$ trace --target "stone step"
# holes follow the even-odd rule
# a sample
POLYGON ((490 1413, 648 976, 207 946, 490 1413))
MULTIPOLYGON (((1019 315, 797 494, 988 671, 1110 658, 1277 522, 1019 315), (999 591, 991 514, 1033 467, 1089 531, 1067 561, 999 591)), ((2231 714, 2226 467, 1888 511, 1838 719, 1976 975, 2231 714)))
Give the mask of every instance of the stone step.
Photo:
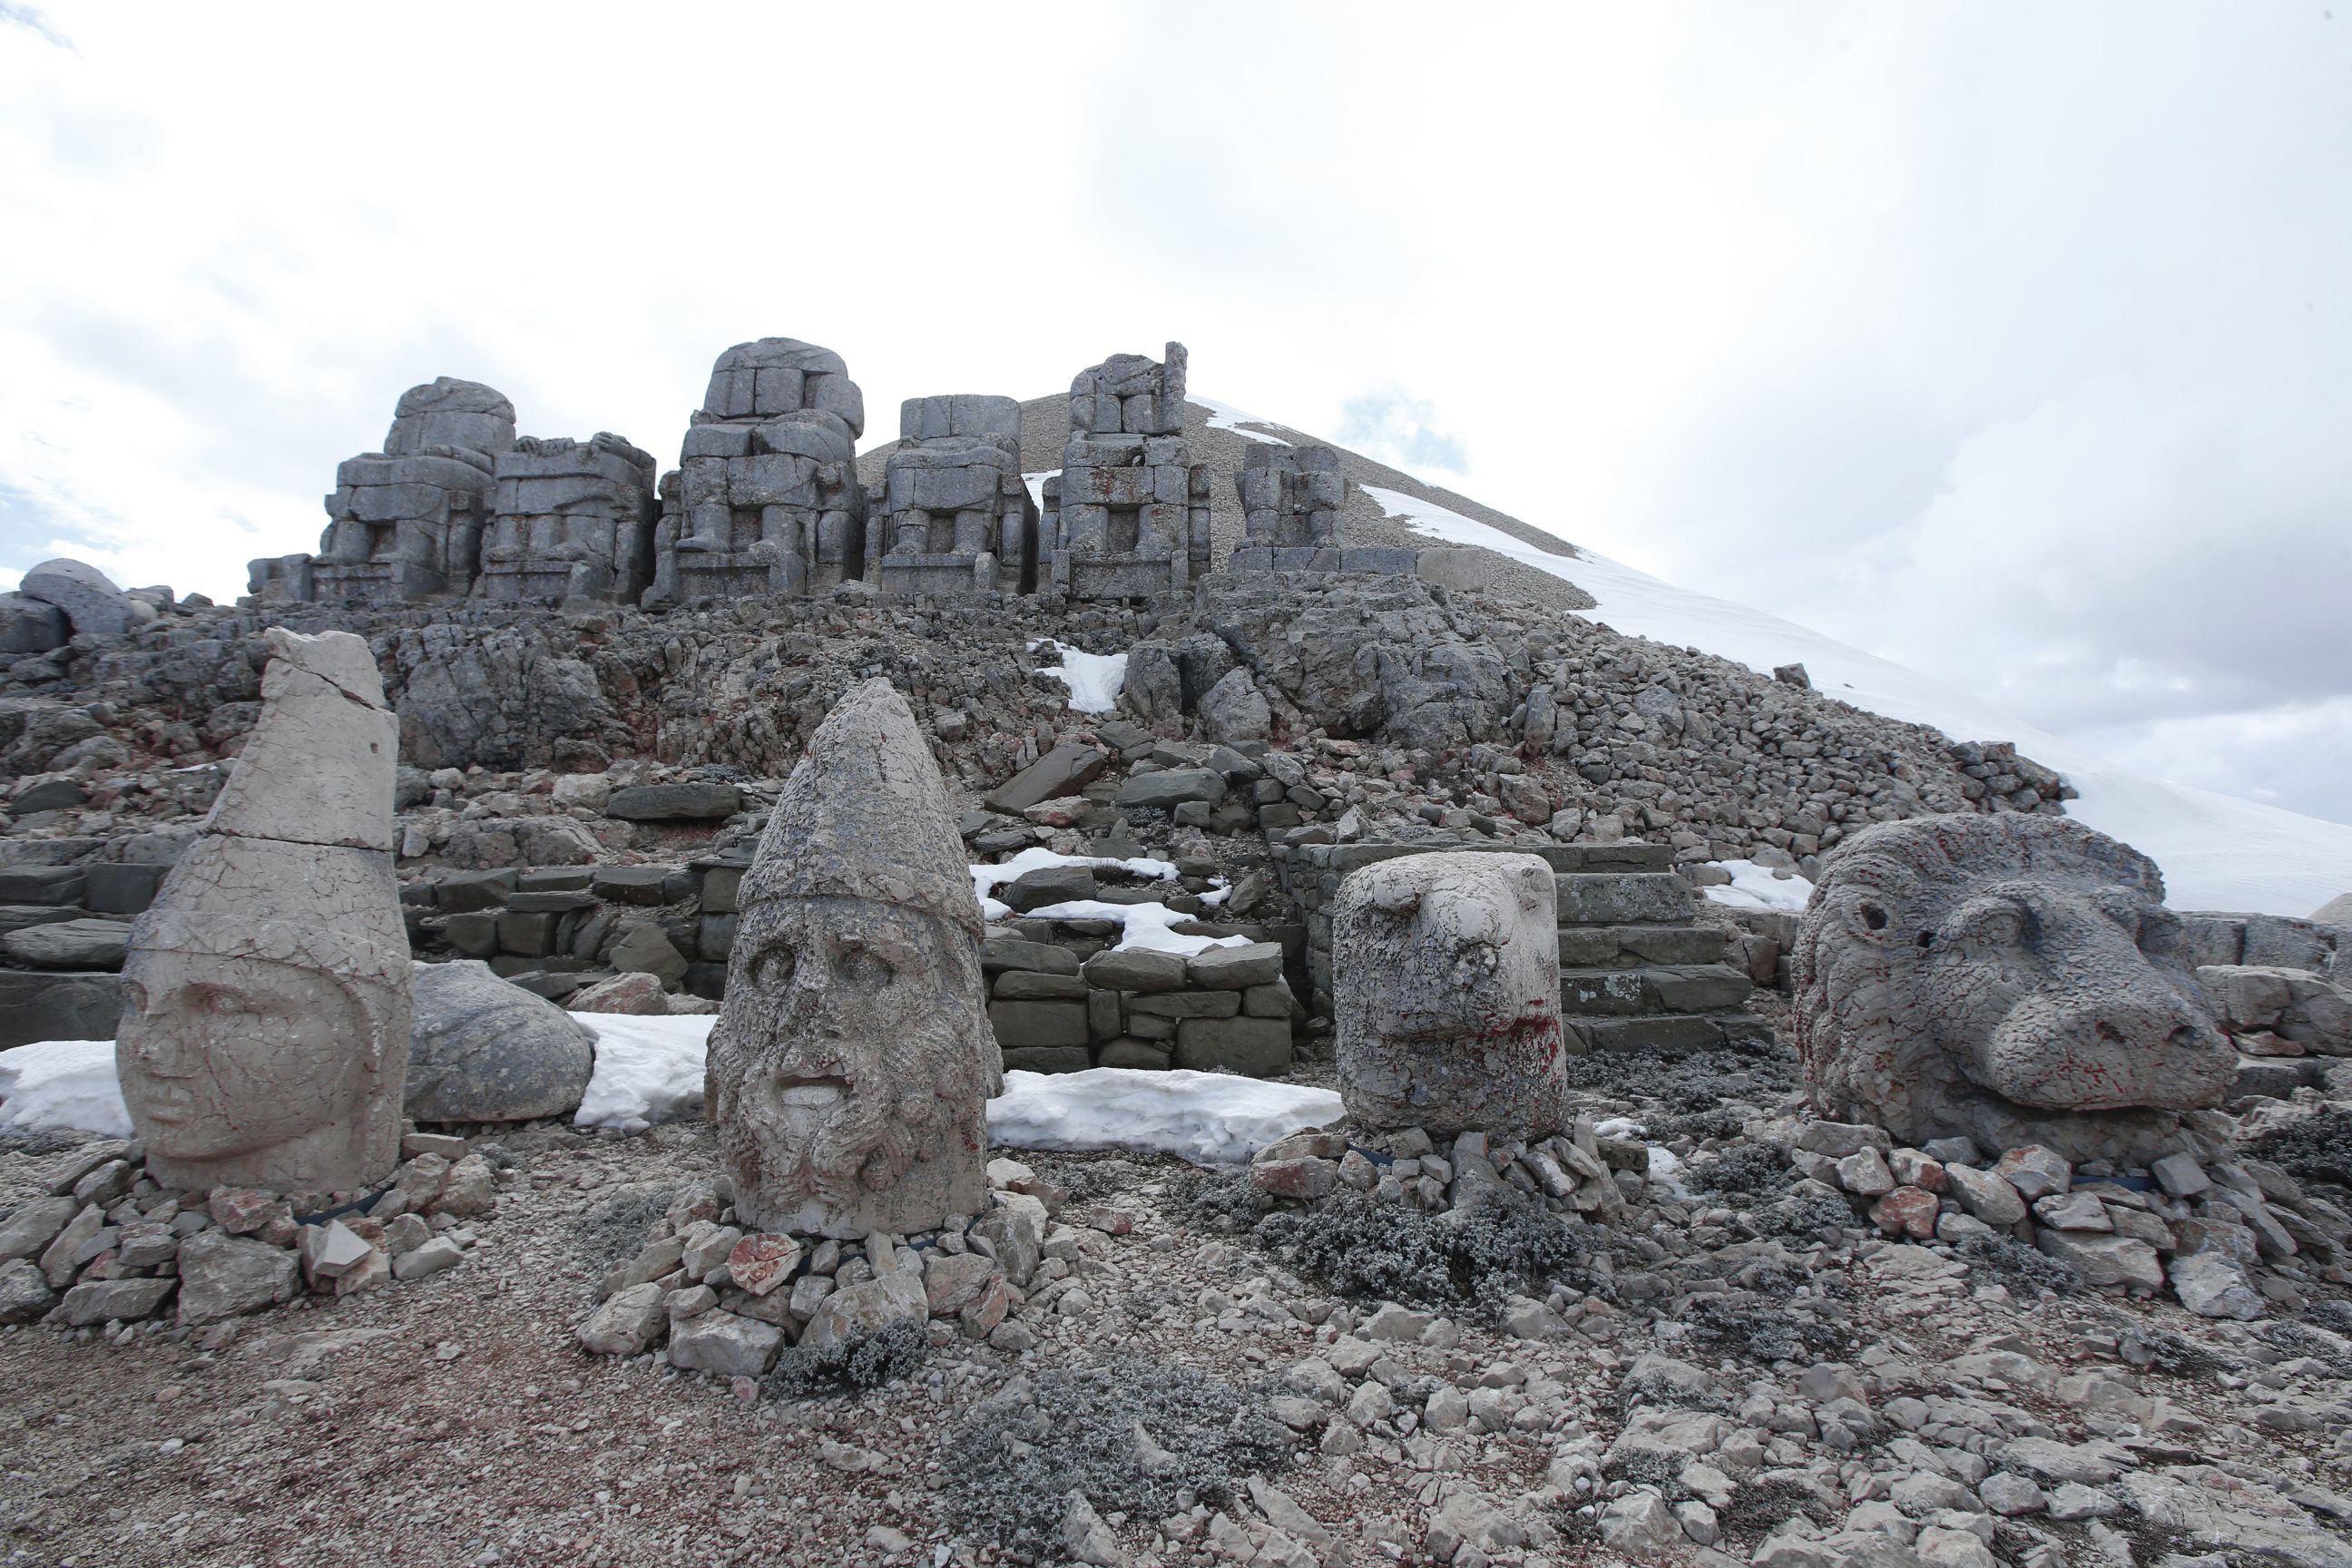
POLYGON ((1562 927, 1690 922, 1696 913, 1696 891, 1690 883, 1672 872, 1559 873, 1556 878, 1558 923, 1562 927))
POLYGON ((1717 963, 1638 968, 1567 968, 1561 973, 1561 1007, 1564 1017, 1631 1016, 1700 1013, 1742 1006, 1754 988, 1746 973, 1728 965, 1717 963))
POLYGON ((1627 925, 1562 927, 1559 932, 1559 962, 1564 969, 1637 968, 1651 965, 1719 963, 1726 961, 1728 933, 1717 927, 1673 924, 1634 924, 1627 925))
POLYGON ((1772 1039, 1771 1028, 1746 1012, 1736 1011, 1629 1017, 1573 1017, 1565 1019, 1567 1047, 1572 1055, 1594 1052, 1642 1052, 1662 1055, 1674 1055, 1717 1047, 1737 1039, 1772 1039))

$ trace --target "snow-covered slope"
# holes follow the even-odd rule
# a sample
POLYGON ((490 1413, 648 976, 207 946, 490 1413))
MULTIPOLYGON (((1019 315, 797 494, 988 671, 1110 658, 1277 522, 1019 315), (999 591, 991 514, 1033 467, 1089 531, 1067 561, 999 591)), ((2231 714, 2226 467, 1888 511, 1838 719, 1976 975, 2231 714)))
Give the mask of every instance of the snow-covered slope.
POLYGON ((2216 793, 2163 783, 2129 773, 1960 690, 1765 612, 1682 589, 1590 552, 1555 552, 1402 490, 1366 486, 1364 489, 1388 514, 1433 540, 1489 549, 1578 585, 1599 602, 1589 616, 1624 634, 1700 649, 1766 672, 1780 665, 1803 663, 1817 690, 1870 711, 1937 728, 1956 741, 2013 741, 2026 755, 2065 774, 2082 796, 2068 805, 2069 815, 2147 853, 2161 865, 2173 907, 2303 916, 2352 888, 2352 827, 2216 793))

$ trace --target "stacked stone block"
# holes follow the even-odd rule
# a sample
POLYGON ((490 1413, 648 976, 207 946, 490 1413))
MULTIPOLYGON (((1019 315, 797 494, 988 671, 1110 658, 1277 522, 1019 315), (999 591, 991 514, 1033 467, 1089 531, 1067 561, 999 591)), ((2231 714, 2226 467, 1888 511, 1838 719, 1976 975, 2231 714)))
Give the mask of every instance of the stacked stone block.
POLYGON ((325 500, 331 521, 317 555, 259 560, 249 563, 251 591, 265 601, 392 603, 467 594, 478 569, 483 528, 491 508, 496 459, 516 441, 515 408, 501 394, 481 384, 444 377, 409 390, 400 400, 383 450, 349 458, 338 468, 337 488, 325 500))
POLYGON ((651 583, 657 481, 656 459, 619 436, 601 432, 589 440, 523 437, 496 458, 494 511, 484 541, 475 596, 496 601, 555 603, 572 598, 634 605, 651 583))
POLYGON ((1292 1059, 1291 1026, 1295 1003, 1284 976, 1284 949, 1275 942, 1212 948, 1189 958, 1156 951, 1079 948, 999 933, 982 945, 982 963, 989 981, 989 1013, 1008 1070, 1074 1071, 1094 1067, 1223 1070, 1265 1078, 1286 1071, 1292 1059))
POLYGON ((940 595, 996 589, 1026 594, 1035 587, 1039 511, 1021 475, 1019 404, 1010 397, 957 395, 908 399, 901 406, 900 447, 887 457, 877 517, 867 528, 867 578, 887 594, 940 595))
POLYGON ((1301 847, 1291 867, 1292 891, 1307 912, 1309 978, 1318 994, 1329 994, 1332 911, 1344 877, 1366 865, 1403 855, 1470 850, 1537 855, 1556 872, 1564 1048, 1573 1055, 1597 1050, 1685 1051, 1740 1038, 1769 1037, 1769 1028, 1744 1010, 1754 984, 1729 958, 1729 931, 1696 923, 1696 893, 1673 868, 1673 849, 1665 845, 1628 842, 1546 846, 1355 844, 1301 847))
POLYGON ((1278 447, 1253 443, 1235 480, 1244 515, 1246 540, 1227 559, 1228 571, 1372 571, 1410 574, 1417 568, 1419 552, 1411 549, 1348 547, 1343 544, 1341 520, 1349 485, 1336 452, 1326 447, 1278 447))
POLYGON ((794 340, 772 337, 735 346, 720 355, 684 442, 677 483, 663 480, 661 518, 656 527, 655 580, 643 601, 650 606, 701 598, 803 594, 861 576, 866 562, 866 494, 855 471, 855 443, 865 428, 862 395, 838 353, 794 340))
POLYGON ((1047 481, 1044 524, 1046 571, 1040 590, 1076 599, 1130 599, 1183 588, 1210 567, 1210 510, 1206 465, 1194 465, 1183 432, 1186 361, 1184 345, 1171 342, 1163 363, 1121 353, 1079 374, 1071 386, 1069 434, 1061 474, 1047 481))

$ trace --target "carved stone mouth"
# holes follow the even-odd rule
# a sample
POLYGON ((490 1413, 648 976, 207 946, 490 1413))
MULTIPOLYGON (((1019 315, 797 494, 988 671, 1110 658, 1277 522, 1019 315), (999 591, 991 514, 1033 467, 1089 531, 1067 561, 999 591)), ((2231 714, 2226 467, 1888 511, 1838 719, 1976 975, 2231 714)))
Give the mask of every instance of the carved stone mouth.
POLYGON ((845 1078, 835 1077, 798 1077, 780 1079, 775 1083, 776 1099, 783 1105, 799 1109, 813 1110, 830 1109, 847 1098, 850 1087, 845 1078))

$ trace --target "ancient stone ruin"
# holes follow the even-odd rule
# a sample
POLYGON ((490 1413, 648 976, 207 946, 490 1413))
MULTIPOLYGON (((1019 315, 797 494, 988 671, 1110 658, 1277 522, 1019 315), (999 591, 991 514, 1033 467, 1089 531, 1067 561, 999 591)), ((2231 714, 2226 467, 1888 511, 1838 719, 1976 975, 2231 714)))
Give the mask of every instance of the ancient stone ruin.
POLYGON ((893 595, 958 594, 995 589, 1025 595, 1036 586, 1039 512, 1022 475, 1020 453, 1021 409, 1011 397, 957 395, 908 399, 902 405, 899 447, 888 454, 877 516, 869 522, 866 579, 893 595))
POLYGON ((1328 447, 1275 447, 1253 442, 1234 479, 1244 512, 1247 537, 1229 556, 1225 569, 1234 572, 1300 571, 1371 571, 1412 574, 1418 563, 1419 552, 1411 549, 1346 546, 1341 519, 1349 486, 1337 453, 1328 447))
POLYGON ((1912 1142, 1962 1135, 1992 1151, 2040 1144, 2069 1158, 2143 1162, 2183 1146, 2183 1113, 2220 1103, 2231 1086, 2234 1057, 2181 950, 2179 921, 2164 908, 2161 873, 2144 855, 2065 818, 2010 815, 1926 817, 1873 826, 1843 845, 1815 889, 1797 938, 1793 980, 1801 1054, 1815 1106, 1822 1114, 1874 1123, 1912 1142))
POLYGON ((382 451, 352 458, 338 468, 336 489, 325 499, 331 521, 316 557, 292 556, 251 563, 252 592, 265 601, 404 602, 469 592, 478 570, 483 531, 492 506, 497 458, 516 442, 515 408, 501 394, 481 384, 443 377, 403 394, 382 451))
POLYGON ((904 699, 885 679, 852 689, 821 724, 778 803, 738 894, 740 919, 723 1008, 710 1042, 707 1105, 735 1180, 737 1212, 761 1229, 848 1237, 934 1229, 949 1214, 974 1215, 986 1195, 983 1104, 1002 1084, 996 1046, 984 1012, 979 948, 983 927, 941 778, 904 699))
POLYGON ((1560 1131, 1562 1104, 1560 982, 1552 870, 1533 856, 1437 853, 1386 860, 1354 872, 1342 884, 1331 937, 1341 1088, 1350 1116, 1374 1128, 1421 1126, 1433 1134, 1478 1129, 1499 1138, 1538 1139, 1560 1131))
POLYGON ((398 1160, 401 1107, 411 1022, 411 969, 393 865, 393 790, 397 733, 368 644, 347 632, 308 637, 273 628, 260 719, 197 837, 131 931, 117 1057, 123 1093, 156 1178, 180 1187, 253 1186, 351 1190, 388 1173, 398 1160))
POLYGON ((1210 512, 1205 467, 1194 464, 1184 434, 1186 353, 1182 343, 1170 342, 1163 362, 1120 353, 1077 374, 1070 393, 1070 431, 1059 476, 1046 481, 1042 529, 1045 561, 1039 590, 1072 599, 1123 599, 1181 590, 1210 569, 1210 512))
POLYGON ((716 361, 705 399, 685 437, 676 483, 665 479, 649 605, 677 604, 703 597, 797 595, 861 576, 865 566, 867 498, 855 470, 855 443, 864 431, 864 401, 840 354, 789 338, 767 338, 729 348, 716 361))
POLYGON ((635 604, 652 582, 655 524, 658 509, 656 460, 619 436, 600 432, 585 443, 566 437, 521 437, 496 458, 494 510, 482 542, 475 595, 487 600, 555 604, 569 599, 635 604))

